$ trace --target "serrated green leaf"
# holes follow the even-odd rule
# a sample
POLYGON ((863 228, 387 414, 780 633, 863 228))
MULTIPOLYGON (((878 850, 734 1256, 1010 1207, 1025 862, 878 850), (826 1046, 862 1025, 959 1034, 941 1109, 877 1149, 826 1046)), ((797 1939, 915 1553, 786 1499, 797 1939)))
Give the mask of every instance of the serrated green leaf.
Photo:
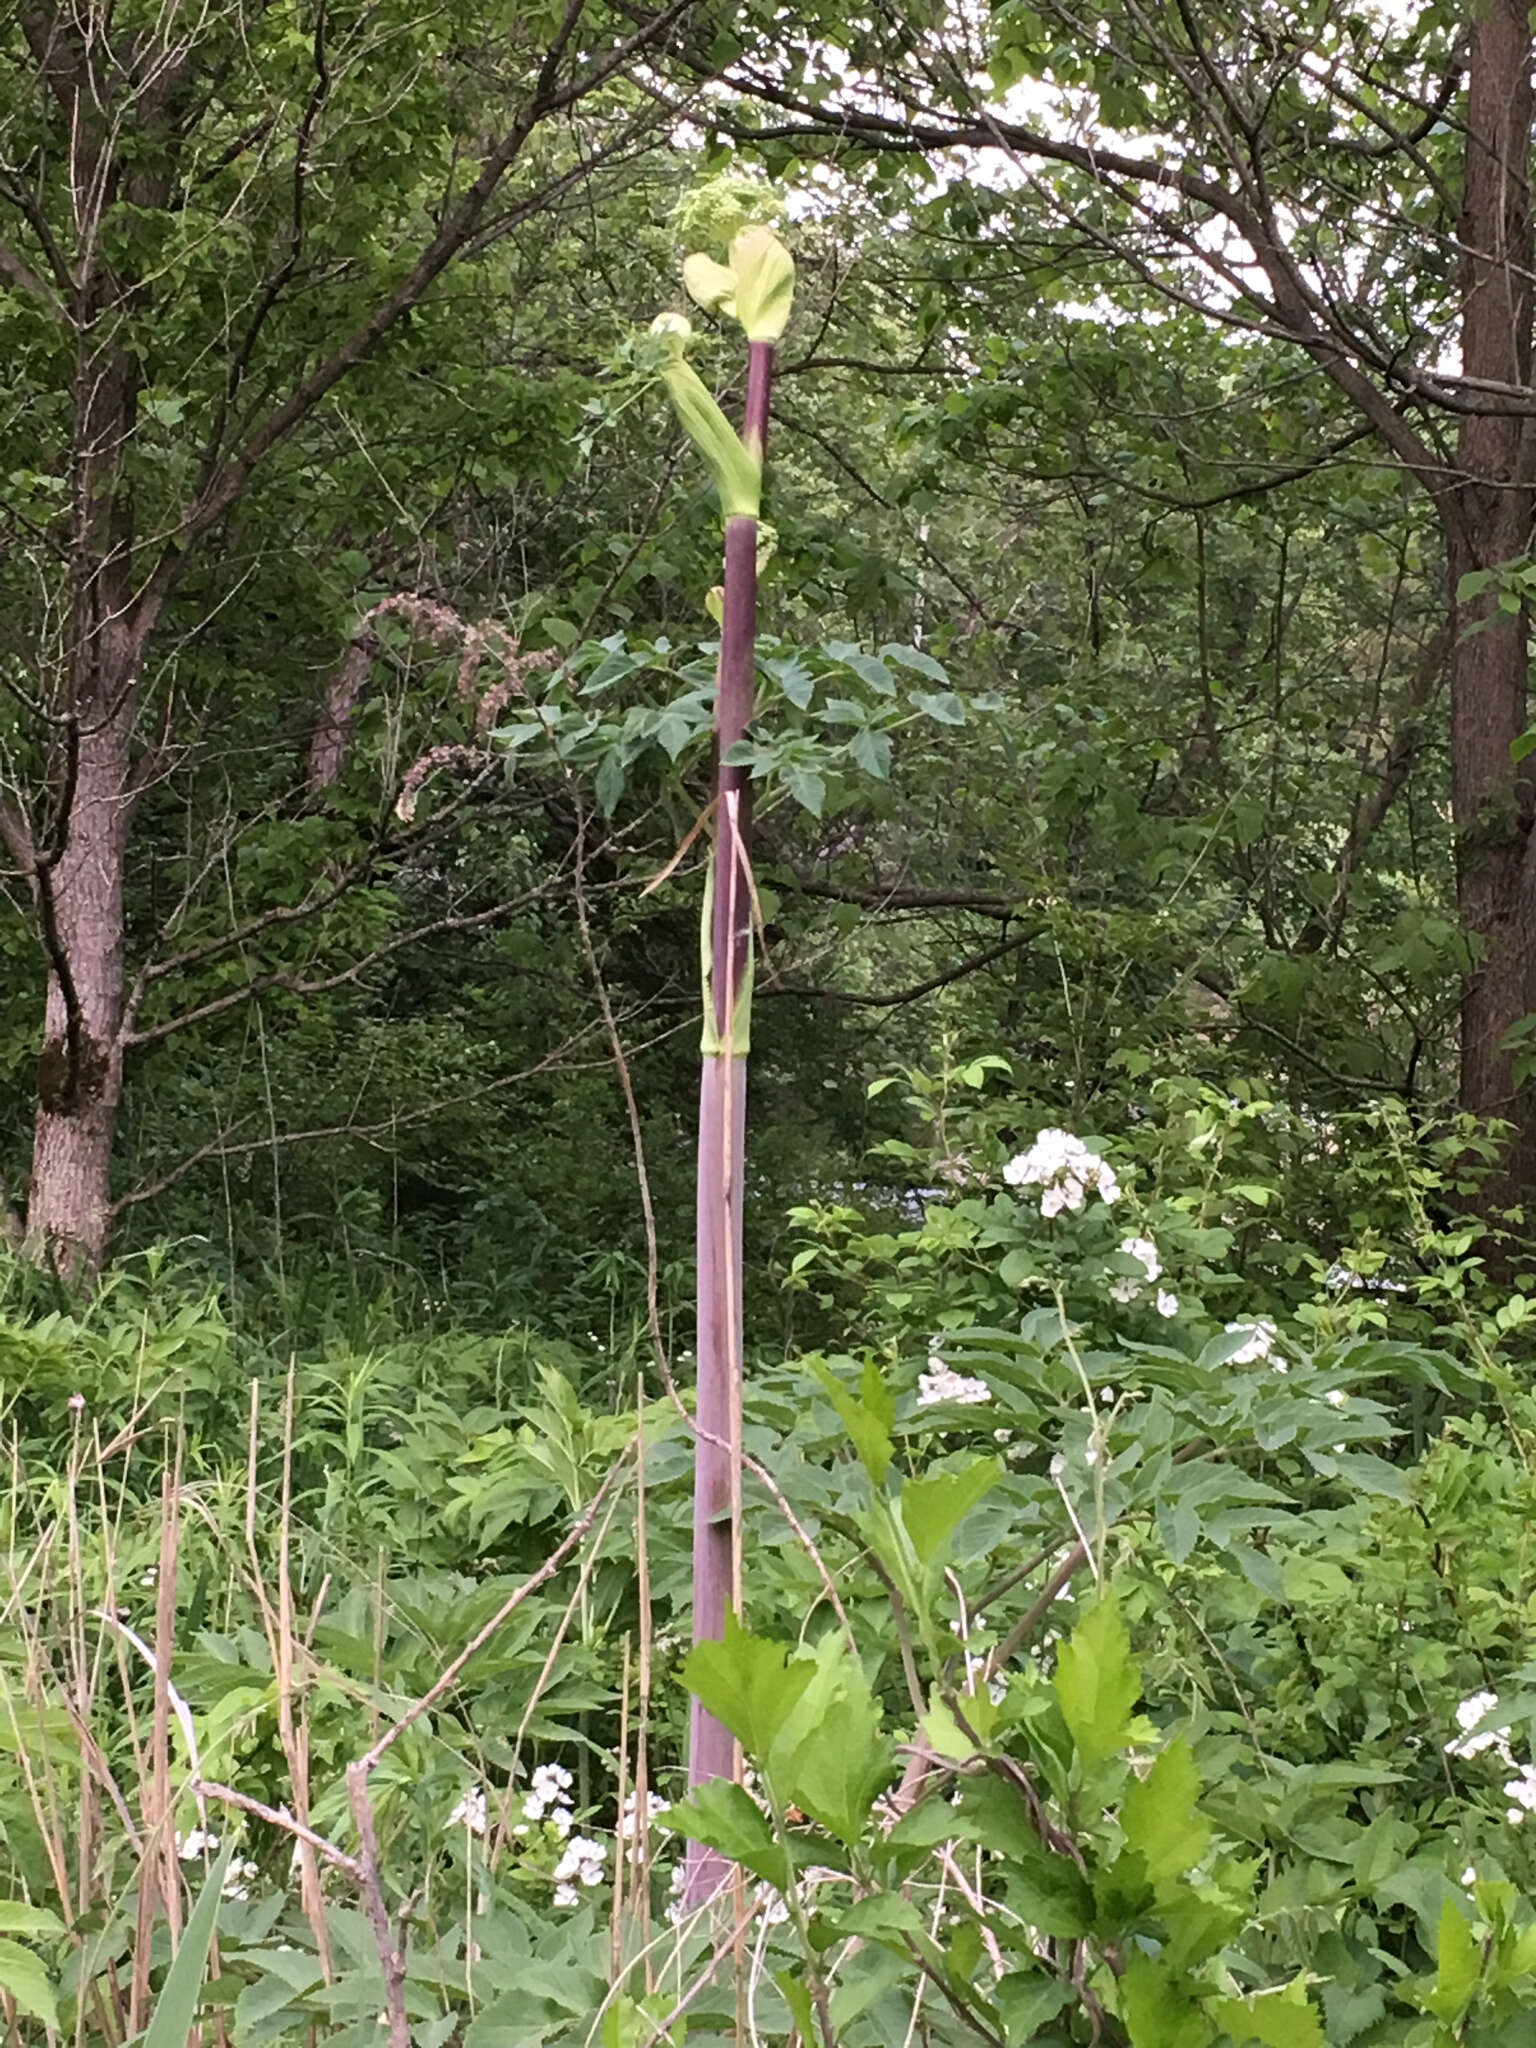
POLYGON ((733 1614, 727 1614, 723 1640, 697 1643, 683 1663, 682 1680, 714 1716, 728 1727, 754 1759, 765 1760, 816 1671, 809 1659, 790 1661, 786 1645, 754 1636, 741 1628, 733 1614))
POLYGON ((39 2021, 53 2031, 58 2027, 56 1995, 48 1973, 40 1958, 16 1941, 0 1937, 0 1988, 13 1998, 21 2013, 39 2021))
POLYGON ((1136 1950, 1129 1957, 1119 1987, 1120 2012, 1134 2048, 1206 2048, 1215 2036, 1215 2025, 1198 2004, 1190 1997, 1179 1972, 1170 1969, 1161 1961, 1136 1950))
POLYGON ((880 1415, 871 1413, 862 1399, 855 1398, 825 1363, 810 1359, 808 1368, 822 1386, 848 1432, 851 1443, 876 1487, 882 1485, 894 1454, 894 1446, 886 1423, 880 1415))
POLYGON ((1264 2048, 1327 2048, 1320 2014, 1307 2002, 1305 1981, 1298 1977, 1280 1991, 1254 1994, 1250 1999, 1222 1999, 1212 2007, 1212 2016, 1242 2048, 1258 2042, 1264 2048))
POLYGON ((949 726, 963 726, 966 722, 966 711, 962 701, 954 691, 934 693, 912 691, 909 699, 917 709, 936 722, 949 726))
POLYGON ((1053 1686, 1082 1763, 1089 1769, 1119 1752, 1127 1741, 1133 1709, 1140 1695, 1140 1674, 1132 1655, 1117 1596, 1109 1591, 1101 1596, 1059 1650, 1053 1686))
POLYGON ((925 1566, 936 1562, 962 1520, 998 1481, 1004 1468, 997 1458, 982 1458, 960 1471, 939 1471, 921 1479, 906 1479, 899 1498, 901 1520, 918 1558, 925 1566))
POLYGON ((868 728, 864 728, 854 734, 848 743, 848 752, 858 766, 877 779, 884 780, 889 778, 893 755, 892 741, 888 733, 868 728))
POLYGON ((1204 1854, 1210 1835, 1210 1824, 1196 1809, 1202 1784, 1186 1739, 1179 1737, 1161 1752, 1146 1778, 1133 1781, 1122 1800, 1120 1819, 1127 1843, 1143 1857, 1149 1879, 1156 1885, 1193 1868, 1204 1854))
POLYGON ((715 1848, 782 1893, 792 1881, 787 1851, 774 1834, 772 1823, 742 1786, 722 1777, 698 1786, 686 1801, 675 1803, 664 1816, 666 1827, 715 1848))

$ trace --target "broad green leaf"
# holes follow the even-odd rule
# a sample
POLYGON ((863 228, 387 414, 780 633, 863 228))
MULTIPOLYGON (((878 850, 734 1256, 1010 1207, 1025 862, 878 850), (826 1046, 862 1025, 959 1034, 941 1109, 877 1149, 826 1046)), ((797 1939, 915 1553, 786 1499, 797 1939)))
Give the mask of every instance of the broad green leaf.
POLYGON ((855 733, 848 743, 848 752, 858 766, 879 780, 888 780, 891 768, 893 751, 890 734, 867 727, 855 733))
POLYGON ((66 1930, 63 1921, 49 1909, 13 1900, 0 1900, 0 1933, 21 1936, 31 1939, 55 1938, 63 1935, 66 1930))
POLYGON ((1127 1739, 1133 1710, 1140 1695, 1140 1672, 1133 1659, 1117 1596, 1109 1591, 1100 1597, 1059 1650, 1053 1686, 1082 1763, 1089 1768, 1120 1752, 1127 1739))
POLYGON ((223 1890, 236 1845, 232 1832, 206 1879, 190 1915, 142 2043, 142 2048, 184 2048, 194 2029, 223 1890))
POLYGON ((1003 2018, 1006 2038, 1011 2048, 1030 2042, 1044 2023, 1054 2018, 1077 1994, 1071 1983, 1037 1970, 1012 1970, 999 1980, 992 1996, 1003 2018))
POLYGON ((758 457, 749 451, 695 371, 678 351, 664 366, 662 373, 681 425, 702 454, 715 480, 725 518, 758 516, 761 488, 761 465, 758 457))
POLYGON ((798 804, 817 818, 821 817, 826 795, 826 779, 821 773, 801 762, 791 762, 784 765, 783 776, 785 785, 798 804))
POLYGON ((935 693, 912 691, 909 698, 915 707, 935 722, 950 726, 963 726, 966 722, 965 705, 953 690, 935 693))
POLYGON ((761 662, 762 667, 778 686, 787 700, 797 708, 803 710, 809 707, 814 693, 815 679, 812 671, 797 654, 764 657, 761 662))
POLYGON ((1451 1898, 1447 1897, 1443 1904, 1438 1928, 1437 1967, 1432 1986, 1424 1998, 1424 2004, 1448 2025, 1461 2017, 1476 1991, 1482 1970, 1482 1945, 1451 1898))
POLYGON ((1095 1908, 1091 1889, 1079 1866, 1043 1842, 1019 1793, 990 1772, 967 1782, 957 1820, 963 1834, 998 1855, 1011 1909, 1036 1930, 1056 1938, 1071 1939, 1085 1934, 1093 1923, 1095 1908))
POLYGON ((945 1550, 960 1522, 997 1482, 1004 1470, 998 1458, 982 1458, 960 1471, 940 1471, 922 1479, 905 1480, 899 1502, 903 1526, 921 1563, 932 1565, 945 1550))
POLYGON ((700 1784, 686 1801, 673 1804, 664 1818, 665 1826, 717 1849, 781 1892, 787 1889, 791 1879, 789 1859, 784 1845, 776 1838, 771 1821, 742 1786, 722 1777, 700 1784))
POLYGON ((830 641, 823 644, 823 650, 827 656, 856 675, 878 694, 887 697, 895 695, 896 685, 885 662, 877 656, 871 655, 855 643, 840 641, 830 641))
POLYGON ((1210 1836, 1210 1823, 1196 1810, 1201 1784, 1188 1743, 1180 1736, 1160 1754, 1146 1778, 1132 1782, 1121 1804, 1121 1825, 1129 1845, 1141 1855, 1154 1886, 1192 1868, 1203 1855, 1210 1836))
POLYGON ((730 270, 734 277, 734 312, 749 342, 776 342, 784 333, 792 308, 796 268, 788 249, 770 226, 755 225, 744 228, 733 240, 730 249, 730 270))
POLYGON ((911 671, 922 675, 944 687, 948 686, 950 680, 947 671, 935 658, 923 651, 909 645, 897 643, 885 643, 878 651, 883 658, 911 671))
POLYGON ((683 1663, 682 1680, 714 1716, 733 1732, 750 1756, 766 1760, 800 1698, 815 1675, 816 1666, 809 1658, 790 1662, 786 1645, 751 1635, 728 1612, 723 1640, 698 1642, 683 1663))
POLYGON ((910 1953, 907 1943, 908 1937, 924 1937, 927 1933, 927 1924, 915 1906, 899 1893, 877 1892, 856 1901, 845 1911, 837 1915, 837 1931, 839 1935, 880 1941, 904 1955, 910 1953))
POLYGON ((1327 2048, 1321 2016, 1307 2001, 1305 1979, 1298 1977, 1280 1991, 1259 1993, 1247 1999, 1227 1999, 1216 2002, 1211 2014, 1242 2048, 1257 2042, 1264 2048, 1327 2048))
POLYGON ((829 1832, 851 1846, 860 1838, 874 1800, 897 1772, 892 1742, 880 1732, 880 1710, 866 1674, 849 1653, 842 1634, 828 1634, 818 1646, 814 1660, 804 1660, 812 1676, 766 1760, 776 1794, 784 1803, 799 1806, 829 1832))
POLYGON ((1163 1961, 1136 1950, 1129 1956, 1119 1988, 1119 2005, 1133 2048, 1206 2048, 1215 2036, 1215 2025, 1198 2004, 1187 1993, 1180 1972, 1169 1969, 1163 1961))
POLYGON ((55 1991, 47 1970, 39 1957, 18 1942, 0 1937, 0 1989, 12 1996, 22 2014, 40 2021, 50 2029, 58 2029, 58 2020, 55 1991))

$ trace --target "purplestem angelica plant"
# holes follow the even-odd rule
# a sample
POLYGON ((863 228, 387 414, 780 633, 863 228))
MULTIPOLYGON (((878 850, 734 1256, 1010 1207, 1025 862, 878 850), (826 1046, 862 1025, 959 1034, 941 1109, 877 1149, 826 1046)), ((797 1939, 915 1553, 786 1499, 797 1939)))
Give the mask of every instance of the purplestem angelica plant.
MULTIPOLYGON (((747 772, 731 758, 753 716, 760 497, 775 351, 790 313, 794 278, 792 258, 772 229, 754 225, 735 236, 726 265, 695 254, 684 265, 684 282, 696 302, 741 324, 749 350, 744 426, 738 436, 684 356, 689 323, 671 314, 654 324, 669 349, 664 375, 679 418, 714 472, 725 519, 724 583, 719 599, 721 633, 717 675, 713 840, 701 933, 703 1015, 696 1214, 698 1375, 693 1562, 695 1642, 723 1638, 727 1611, 741 1609, 740 1495, 743 1328, 743 1183, 752 965, 751 792, 747 772)), ((690 1710, 689 1787, 738 1774, 735 1737, 695 1696, 690 1710)), ((717 1852, 690 1843, 684 1901, 698 1905, 718 1888, 728 1868, 717 1852)))

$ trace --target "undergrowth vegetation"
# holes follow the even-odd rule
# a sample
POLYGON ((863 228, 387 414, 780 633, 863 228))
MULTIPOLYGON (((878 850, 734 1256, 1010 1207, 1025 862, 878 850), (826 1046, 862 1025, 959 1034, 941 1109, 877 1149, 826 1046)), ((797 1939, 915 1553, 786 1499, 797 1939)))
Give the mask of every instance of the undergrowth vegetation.
POLYGON ((688 1650, 692 1449, 686 1358, 643 1336, 643 1310, 595 1279, 588 1329, 413 1333, 290 1344, 236 1324, 194 1274, 160 1257, 126 1264, 73 1304, 16 1266, 0 1314, 5 1472, 0 1672, 0 1993, 13 2042, 326 2041, 609 2048, 720 2035, 881 2048, 930 2043, 1515 2048, 1536 1995, 1536 1649, 1532 1643, 1535 1406, 1527 1390, 1532 1294, 1489 1288, 1457 1211, 1468 1132, 1432 1144, 1383 1113, 1310 1123, 1252 1090, 1150 1084, 1118 1131, 1069 1133, 1018 1100, 1000 1058, 893 1076, 908 1132, 874 1166, 922 1191, 894 1204, 850 1189, 795 1209, 780 1277, 800 1341, 750 1358, 744 1417, 745 1614, 724 1643, 688 1650), (686 1798, 681 1767, 690 1687, 740 1738, 745 1771, 686 1798), (730 1859, 722 1897, 685 1912, 679 1878, 687 1838, 730 1859), (1354 1226, 1344 1246, 1308 1232, 1309 1200, 1354 1226))

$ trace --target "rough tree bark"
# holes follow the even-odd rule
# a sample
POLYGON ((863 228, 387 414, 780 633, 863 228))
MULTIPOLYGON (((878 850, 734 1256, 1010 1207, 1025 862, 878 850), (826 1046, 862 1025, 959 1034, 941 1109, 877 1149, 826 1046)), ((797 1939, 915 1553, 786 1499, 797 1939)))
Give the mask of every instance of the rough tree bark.
MULTIPOLYGON (((1536 1010, 1536 778, 1532 756, 1516 765, 1510 749, 1527 727, 1528 632, 1525 614, 1499 612, 1493 589, 1460 600, 1461 579, 1477 571, 1496 571, 1530 550, 1536 425, 1528 411, 1514 409, 1468 414, 1457 437, 1457 480, 1438 500, 1446 537, 1456 629, 1451 660, 1452 792, 1460 913, 1480 953, 1466 981, 1461 1009, 1460 1100, 1475 1115, 1508 1119, 1515 1128, 1501 1170, 1485 1191, 1489 1209, 1522 1208, 1536 1195, 1536 1090, 1517 1080, 1509 1033, 1536 1010)), ((1532 362, 1532 33, 1523 0, 1494 0, 1477 13, 1471 46, 1460 262, 1463 376, 1483 387, 1530 392, 1532 362)))

